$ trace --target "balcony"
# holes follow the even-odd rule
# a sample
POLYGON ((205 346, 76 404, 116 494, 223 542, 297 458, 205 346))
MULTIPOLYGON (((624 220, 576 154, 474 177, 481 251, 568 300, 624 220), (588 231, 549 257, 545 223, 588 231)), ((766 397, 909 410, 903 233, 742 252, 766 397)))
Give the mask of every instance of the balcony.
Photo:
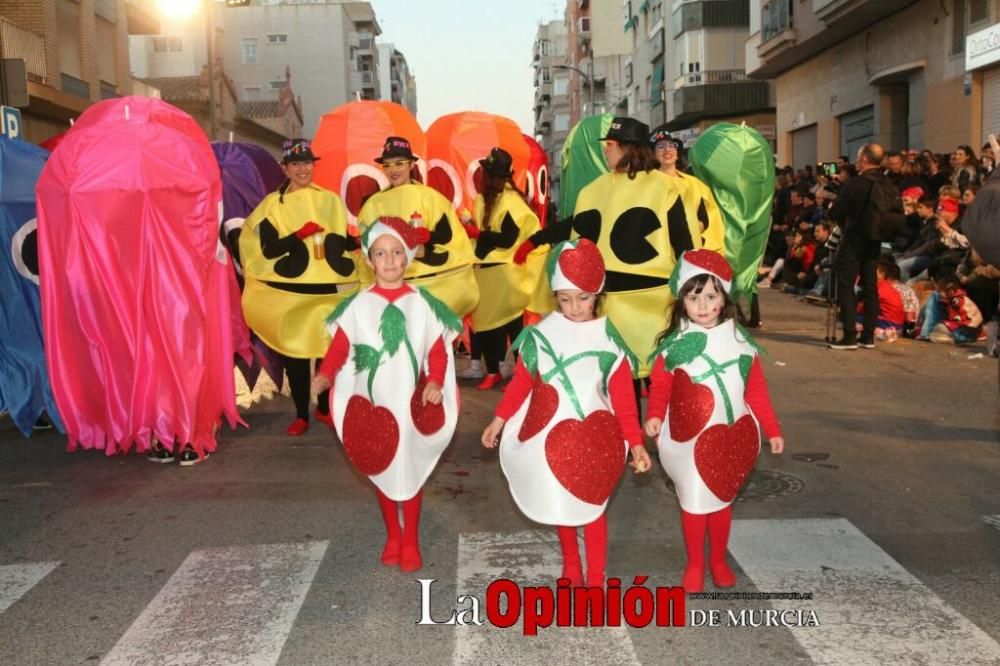
POLYGON ((29 79, 35 80, 44 84, 46 80, 45 46, 43 38, 29 31, 25 30, 6 18, 0 16, 0 57, 5 58, 18 58, 24 60, 29 79))
MULTIPOLYGON (((712 71, 700 72, 702 84, 688 84, 673 91, 673 117, 668 120, 668 129, 682 129, 703 118, 725 117, 769 109, 769 84, 763 81, 739 80, 727 83, 705 83, 704 78, 711 78, 712 71)), ((693 73, 689 76, 697 77, 700 73, 693 73)))
POLYGON ((771 0, 761 6, 761 43, 757 48, 759 57, 772 56, 795 44, 796 34, 793 27, 792 0, 771 0))
POLYGON ((751 81, 743 69, 731 69, 729 70, 710 70, 694 72, 683 75, 674 81, 674 88, 677 89, 687 86, 709 84, 729 83, 747 81, 751 81))

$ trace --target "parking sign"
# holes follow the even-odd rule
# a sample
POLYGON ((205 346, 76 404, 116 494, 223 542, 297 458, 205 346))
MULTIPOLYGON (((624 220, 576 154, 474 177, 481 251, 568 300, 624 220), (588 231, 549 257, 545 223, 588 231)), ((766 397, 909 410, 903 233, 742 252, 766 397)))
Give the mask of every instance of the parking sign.
POLYGON ((12 139, 17 139, 21 138, 21 114, 19 109, 7 106, 0 106, 0 133, 12 139))

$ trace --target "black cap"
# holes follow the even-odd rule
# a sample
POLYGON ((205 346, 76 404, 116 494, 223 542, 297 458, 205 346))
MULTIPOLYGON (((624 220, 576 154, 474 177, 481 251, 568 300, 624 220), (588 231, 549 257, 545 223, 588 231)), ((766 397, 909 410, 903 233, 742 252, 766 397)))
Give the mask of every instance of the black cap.
POLYGON ((635 119, 627 117, 615 117, 612 121, 607 133, 601 140, 613 140, 619 143, 634 144, 645 144, 649 138, 649 127, 644 123, 635 119))
POLYGON ((294 162, 312 162, 321 159, 313 155, 311 148, 311 143, 302 137, 284 140, 282 147, 282 164, 288 164, 294 162))
POLYGON ((383 147, 381 156, 375 159, 376 162, 381 164, 387 160, 394 159, 404 159, 414 161, 418 159, 412 152, 411 145, 407 139, 402 137, 391 136, 386 139, 383 147))
POLYGON ((483 168, 484 172, 490 175, 503 178, 510 177, 513 173, 513 160, 511 154, 499 147, 494 147, 490 152, 487 158, 478 161, 483 168))

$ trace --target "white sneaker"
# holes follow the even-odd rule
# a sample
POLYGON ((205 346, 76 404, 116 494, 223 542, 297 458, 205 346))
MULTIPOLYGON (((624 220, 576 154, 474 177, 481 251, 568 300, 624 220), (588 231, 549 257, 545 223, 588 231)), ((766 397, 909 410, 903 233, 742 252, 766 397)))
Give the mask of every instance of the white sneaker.
POLYGON ((456 371, 456 377, 460 379, 480 379, 485 377, 485 372, 482 366, 482 361, 473 359, 467 367, 456 371))

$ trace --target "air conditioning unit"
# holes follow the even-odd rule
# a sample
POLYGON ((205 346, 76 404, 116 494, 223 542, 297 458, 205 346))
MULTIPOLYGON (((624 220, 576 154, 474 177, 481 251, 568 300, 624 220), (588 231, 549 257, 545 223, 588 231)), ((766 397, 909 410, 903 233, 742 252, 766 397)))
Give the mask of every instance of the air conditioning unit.
POLYGON ((578 34, 585 37, 589 38, 591 29, 591 19, 589 16, 579 17, 578 24, 578 34))

